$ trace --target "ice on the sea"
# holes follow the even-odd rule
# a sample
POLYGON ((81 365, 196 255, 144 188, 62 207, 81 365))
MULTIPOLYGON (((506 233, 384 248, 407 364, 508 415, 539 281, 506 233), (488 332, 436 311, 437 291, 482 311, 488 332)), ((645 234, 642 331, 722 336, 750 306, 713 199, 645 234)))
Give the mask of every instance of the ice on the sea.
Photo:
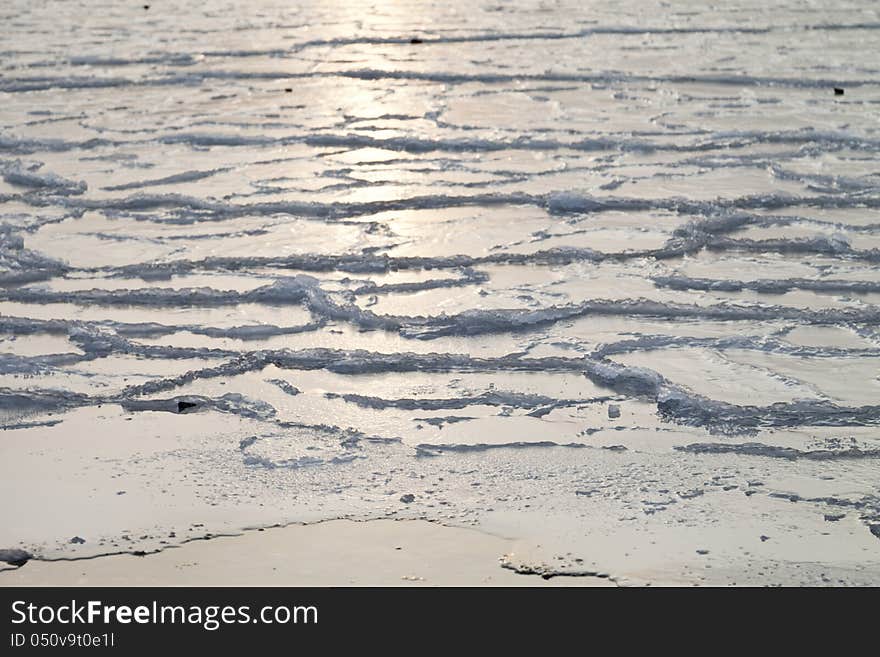
MULTIPOLYGON (((876 124, 880 74, 868 54, 880 50, 880 26, 872 3, 854 0, 845 7, 777 6, 743 0, 710 9, 628 1, 605 7, 566 0, 477 6, 459 3, 381 3, 355 17, 337 2, 283 4, 261 0, 244 8, 190 7, 102 7, 103 23, 75 30, 46 4, 13 2, 0 9, 7 24, 0 106, 0 411, 4 434, 0 494, 13 501, 0 531, 0 546, 46 556, 161 548, 164 540, 272 523, 333 518, 423 517, 452 524, 471 524, 538 544, 503 565, 525 574, 600 572, 620 583, 879 583, 880 579, 880 276, 880 136, 876 124), (87 543, 73 547, 64 538, 87 533, 87 543)), ((63 11, 91 11, 91 1, 78 0, 63 11)))

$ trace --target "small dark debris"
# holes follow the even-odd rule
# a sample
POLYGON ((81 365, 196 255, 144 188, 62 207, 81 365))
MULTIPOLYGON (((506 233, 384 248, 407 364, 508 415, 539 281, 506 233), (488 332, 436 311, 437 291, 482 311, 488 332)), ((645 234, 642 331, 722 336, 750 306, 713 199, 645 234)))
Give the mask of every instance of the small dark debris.
POLYGON ((74 544, 83 544, 86 542, 84 538, 77 536, 75 536, 69 540, 69 543, 74 544))
POLYGON ((610 419, 614 419, 619 418, 621 414, 619 405, 610 404, 607 408, 607 414, 610 419))
POLYGON ((143 5, 143 9, 145 10, 149 10, 150 9, 150 5, 143 5))
POLYGON ((410 40, 410 44, 416 45, 424 43, 423 42, 423 40, 419 38, 411 38, 410 40))
POLYGON ((178 401, 177 404, 178 413, 182 412, 188 409, 197 407, 197 403, 182 401, 178 401))
POLYGON ((824 520, 828 522, 835 522, 840 520, 844 518, 846 514, 840 513, 842 514, 824 514, 824 520))
POLYGON ((771 537, 765 536, 767 535, 762 535, 759 537, 762 542, 766 542, 771 537))
POLYGON ((709 554, 709 550, 705 549, 698 549, 697 548, 696 553, 700 555, 704 555, 709 554))
POLYGON ((834 90, 834 94, 837 96, 841 96, 845 93, 843 88, 835 87, 834 90))
POLYGON ((117 491, 116 494, 117 496, 126 494, 126 491, 124 490, 119 490, 121 491, 117 491))
POLYGON ((1 561, 14 566, 21 567, 31 559, 33 555, 26 551, 21 549, 14 548, 12 549, 0 549, 0 561, 1 561))
POLYGON ((403 495, 399 498, 402 503, 408 504, 412 503, 415 499, 415 496, 412 494, 406 494, 404 495, 403 495))
POLYGON ((284 91, 286 93, 292 93, 293 91, 293 89, 288 87, 289 88, 285 88, 284 91))

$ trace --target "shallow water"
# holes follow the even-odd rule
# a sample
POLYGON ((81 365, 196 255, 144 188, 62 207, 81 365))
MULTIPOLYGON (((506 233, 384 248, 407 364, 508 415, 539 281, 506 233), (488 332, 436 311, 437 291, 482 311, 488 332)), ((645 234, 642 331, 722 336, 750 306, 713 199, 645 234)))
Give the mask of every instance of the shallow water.
POLYGON ((0 76, 0 406, 4 422, 0 491, 6 500, 0 542, 47 556, 158 548, 189 536, 272 523, 340 517, 423 517, 532 540, 536 550, 516 556, 525 572, 602 572, 622 583, 880 583, 880 279, 880 136, 878 132, 880 19, 872 2, 781 5, 741 1, 707 9, 701 3, 463 2, 170 3, 122 6, 115 2, 11 2, 0 9, 6 27, 0 76))

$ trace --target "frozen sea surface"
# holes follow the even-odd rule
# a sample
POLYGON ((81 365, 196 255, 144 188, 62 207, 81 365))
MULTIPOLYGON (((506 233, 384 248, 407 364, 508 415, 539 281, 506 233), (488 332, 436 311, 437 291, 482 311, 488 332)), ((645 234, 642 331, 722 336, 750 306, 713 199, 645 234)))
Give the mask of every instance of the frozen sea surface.
POLYGON ((880 584, 880 61, 880 17, 875 3, 656 2, 156 2, 152 3, 9 1, 0 6, 0 364, 2 547, 23 547, 44 558, 155 549, 187 538, 269 524, 337 518, 421 517, 522 539, 533 548, 505 557, 504 566, 535 575, 601 573, 620 583, 880 584))

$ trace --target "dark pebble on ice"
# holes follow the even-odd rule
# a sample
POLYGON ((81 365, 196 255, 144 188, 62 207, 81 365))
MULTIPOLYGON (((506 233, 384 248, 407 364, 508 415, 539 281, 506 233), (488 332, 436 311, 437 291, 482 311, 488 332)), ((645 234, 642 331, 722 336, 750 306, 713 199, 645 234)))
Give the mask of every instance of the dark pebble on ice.
POLYGON ((21 549, 0 549, 0 562, 4 562, 14 566, 22 567, 33 555, 26 551, 21 549))
POLYGON ((700 555, 705 555, 709 553, 709 550, 703 549, 698 549, 697 548, 696 553, 700 555))
POLYGON ((69 540, 69 543, 74 544, 83 544, 86 542, 84 538, 77 536, 75 536, 69 540))
POLYGON ((196 403, 183 401, 178 401, 177 404, 178 413, 179 413, 191 408, 195 408, 197 405, 196 403))
POLYGON ((767 535, 762 535, 759 537, 762 542, 766 542, 771 537, 765 536, 767 535))
POLYGON ((143 9, 145 10, 149 10, 150 9, 150 5, 143 5, 143 9))
POLYGON ((410 40, 410 44, 417 45, 417 44, 421 44, 423 43, 422 39, 418 38, 413 38, 411 39, 410 40))
POLYGON ((614 419, 619 418, 621 414, 620 411, 620 406, 612 404, 607 407, 607 413, 609 418, 614 419))
POLYGON ((845 517, 845 514, 824 514, 824 520, 830 522, 835 522, 840 520, 845 517))
POLYGON ((415 496, 412 494, 405 494, 400 497, 400 501, 403 503, 408 504, 412 503, 415 499, 415 496))
POLYGON ((844 90, 843 88, 835 87, 834 89, 834 93, 836 96, 840 96, 844 95, 844 90))
POLYGON ((291 88, 286 88, 284 89, 285 93, 292 93, 293 89, 291 88))

